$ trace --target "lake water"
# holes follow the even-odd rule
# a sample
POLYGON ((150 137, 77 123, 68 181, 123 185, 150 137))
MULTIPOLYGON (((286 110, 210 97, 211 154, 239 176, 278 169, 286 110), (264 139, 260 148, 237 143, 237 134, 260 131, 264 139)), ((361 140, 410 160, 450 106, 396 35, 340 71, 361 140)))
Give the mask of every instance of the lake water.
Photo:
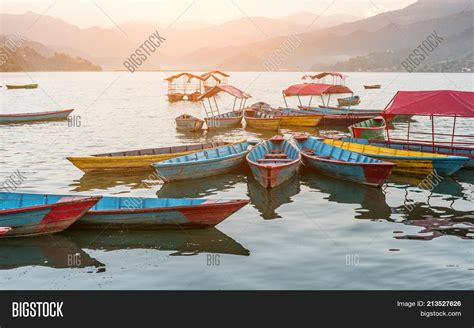
MULTIPOLYGON (((163 79, 172 73, 145 72, 51 73, 0 73, 0 84, 39 83, 40 88, 33 90, 0 90, 3 113, 31 112, 75 108, 73 119, 81 126, 69 126, 67 121, 0 126, 0 177, 2 181, 18 169, 26 178, 18 190, 51 193, 71 193, 153 197, 250 198, 251 203, 213 229, 186 231, 68 231, 54 236, 0 240, 0 289, 474 289, 474 170, 461 170, 452 177, 444 178, 432 191, 419 189, 417 179, 395 176, 380 190, 334 179, 302 169, 298 177, 272 190, 263 190, 251 177, 248 169, 207 179, 173 184, 143 184, 149 173, 112 175, 84 174, 66 160, 66 156, 194 143, 212 140, 230 140, 266 138, 272 135, 241 129, 196 133, 181 133, 175 129, 174 118, 183 113, 203 117, 205 111, 197 104, 183 102, 170 104, 166 100, 167 87, 163 79), (412 199, 418 200, 412 212, 403 206, 412 199)), ((455 89, 473 91, 473 74, 349 73, 347 84, 363 99, 359 108, 382 109, 398 90, 455 89), (363 84, 382 84, 381 90, 363 90, 363 84)), ((275 106, 284 104, 280 91, 291 84, 299 83, 302 72, 275 73, 245 72, 232 74, 230 82, 254 96, 251 102, 265 101, 275 106)), ((459 133, 472 134, 473 122, 458 120, 459 133)), ((440 130, 450 132, 451 119, 438 119, 436 123, 440 130)), ((233 103, 223 94, 218 100, 223 111, 233 103)), ((314 129, 280 131, 286 136, 299 131, 317 134, 322 132, 314 129)), ((417 120, 413 126, 430 128, 429 122, 417 120)), ((296 99, 289 99, 289 106, 296 106, 296 99)), ((406 123, 398 123, 397 128, 406 128, 406 123)))

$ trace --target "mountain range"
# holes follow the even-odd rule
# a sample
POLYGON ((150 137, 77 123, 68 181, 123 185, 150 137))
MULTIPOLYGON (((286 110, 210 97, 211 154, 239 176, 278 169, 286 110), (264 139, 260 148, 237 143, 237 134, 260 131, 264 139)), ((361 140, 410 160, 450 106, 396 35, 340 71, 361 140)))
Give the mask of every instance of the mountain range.
POLYGON ((129 22, 108 28, 94 27, 82 29, 57 18, 28 12, 24 14, 0 14, 0 35, 22 34, 30 40, 43 44, 50 53, 60 52, 85 58, 107 70, 125 69, 122 64, 153 32, 158 31, 166 40, 141 68, 147 70, 207 70, 217 68, 225 70, 266 70, 265 61, 278 53, 278 65, 273 65, 276 70, 314 70, 329 68, 339 65, 354 70, 401 70, 399 63, 431 33, 435 31, 443 38, 443 42, 430 55, 425 64, 468 57, 472 52, 473 12, 472 1, 458 0, 445 1, 439 0, 420 0, 400 10, 385 12, 368 18, 346 15, 319 15, 311 13, 299 13, 280 18, 246 17, 219 24, 199 23, 177 23, 171 26, 159 23, 145 22, 129 22), (288 41, 296 36, 301 42, 288 48, 288 41), (369 65, 376 58, 382 65, 369 65), (391 60, 383 64, 387 54, 391 55, 391 60))

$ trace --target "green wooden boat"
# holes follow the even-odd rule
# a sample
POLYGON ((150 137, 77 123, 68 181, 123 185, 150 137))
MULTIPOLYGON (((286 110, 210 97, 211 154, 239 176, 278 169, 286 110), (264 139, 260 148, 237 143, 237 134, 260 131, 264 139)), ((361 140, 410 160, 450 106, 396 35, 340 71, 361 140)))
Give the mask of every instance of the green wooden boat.
POLYGON ((6 85, 7 89, 34 89, 38 87, 38 84, 28 84, 24 85, 6 85))
POLYGON ((349 129, 353 138, 376 139, 384 139, 384 131, 386 128, 386 124, 385 120, 382 116, 378 116, 368 120, 362 121, 353 125, 349 126, 349 129))

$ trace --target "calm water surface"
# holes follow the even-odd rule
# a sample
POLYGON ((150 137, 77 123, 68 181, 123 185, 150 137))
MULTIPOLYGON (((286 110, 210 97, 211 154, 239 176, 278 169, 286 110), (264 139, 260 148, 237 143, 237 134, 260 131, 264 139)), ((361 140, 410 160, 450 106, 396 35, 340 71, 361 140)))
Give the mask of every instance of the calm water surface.
MULTIPOLYGON (((17 169, 27 177, 19 190, 26 192, 73 193, 157 197, 250 198, 251 203, 215 228, 210 230, 129 232, 125 231, 69 231, 49 237, 0 240, 0 289, 474 289, 474 171, 463 170, 444 180, 431 191, 418 188, 419 180, 396 175, 380 190, 333 179, 302 169, 298 177, 272 190, 264 190, 252 178, 248 169, 207 179, 165 185, 147 181, 149 173, 110 175, 84 174, 66 160, 67 156, 219 140, 257 139, 272 135, 239 128, 208 133, 182 133, 175 130, 174 117, 185 112, 202 117, 204 113, 199 105, 186 102, 171 104, 166 101, 165 73, 4 73, 0 75, 0 84, 40 83, 37 90, 0 90, 2 112, 9 113, 44 111, 72 107, 79 126, 68 126, 67 121, 0 126, 0 176, 2 181, 17 169), (403 204, 417 200, 411 212, 403 204)), ((397 90, 448 89, 473 90, 473 74, 349 73, 348 85, 362 98, 361 108, 383 108, 397 90), (363 84, 383 84, 381 90, 363 90, 363 84)), ((251 94, 254 101, 265 101, 273 105, 284 105, 280 91, 290 84, 299 82, 301 73, 248 73, 232 73, 231 82, 251 94)), ((458 120, 459 133, 472 134, 472 122, 458 120)), ((440 130, 450 132, 451 119, 438 119, 435 124, 440 130)), ((281 131, 286 136, 301 131, 317 134, 322 132, 315 129, 281 131)), ((223 94, 219 99, 222 111, 233 102, 223 94)), ((421 118, 412 123, 415 128, 431 126, 421 118)), ((397 123, 397 129, 406 128, 406 123, 397 123)), ((294 99, 290 99, 289 106, 296 106, 294 99)))

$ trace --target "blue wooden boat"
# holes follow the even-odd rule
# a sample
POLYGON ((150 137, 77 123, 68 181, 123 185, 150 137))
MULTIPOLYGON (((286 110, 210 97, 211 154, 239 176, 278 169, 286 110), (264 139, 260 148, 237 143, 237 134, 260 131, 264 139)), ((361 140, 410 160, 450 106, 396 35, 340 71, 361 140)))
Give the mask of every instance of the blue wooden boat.
POLYGON ((298 147, 302 155, 302 162, 306 165, 319 171, 327 175, 341 179, 376 187, 381 186, 389 176, 395 164, 372 158, 347 150, 324 143, 320 138, 304 136, 296 136, 295 139, 298 147))
POLYGON ((0 124, 17 123, 25 123, 41 121, 63 120, 66 119, 73 110, 74 109, 68 109, 64 110, 53 111, 32 113, 8 114, 0 114, 0 124))
POLYGON ((29 236, 53 233, 63 231, 76 221, 94 205, 100 200, 101 196, 68 196, 5 192, 0 192, 0 237, 6 237, 29 236))
POLYGON ((363 144, 368 144, 381 147, 385 147, 393 149, 406 150, 439 154, 457 156, 463 156, 471 158, 468 162, 464 164, 464 168, 474 169, 474 147, 454 146, 448 144, 434 143, 434 145, 428 140, 425 142, 415 142, 409 141, 409 142, 397 140, 396 141, 390 140, 391 141, 368 139, 370 140, 359 138, 345 138, 342 140, 363 144))
POLYGON ((271 188, 279 185, 288 180, 296 174, 301 155, 296 147, 279 135, 274 137, 255 146, 248 154, 246 158, 255 179, 265 188, 271 188))
POLYGON ((242 142, 240 143, 232 144, 191 154, 152 164, 159 177, 166 182, 178 181, 202 178, 225 173, 230 171, 241 165, 245 156, 249 150, 249 142, 242 142))
POLYGON ((218 224, 247 204, 249 200, 218 200, 198 199, 176 198, 145 198, 123 197, 109 197, 104 197, 79 220, 71 228, 112 229, 110 228, 126 229, 172 229, 195 228, 205 228, 214 226, 218 224))

